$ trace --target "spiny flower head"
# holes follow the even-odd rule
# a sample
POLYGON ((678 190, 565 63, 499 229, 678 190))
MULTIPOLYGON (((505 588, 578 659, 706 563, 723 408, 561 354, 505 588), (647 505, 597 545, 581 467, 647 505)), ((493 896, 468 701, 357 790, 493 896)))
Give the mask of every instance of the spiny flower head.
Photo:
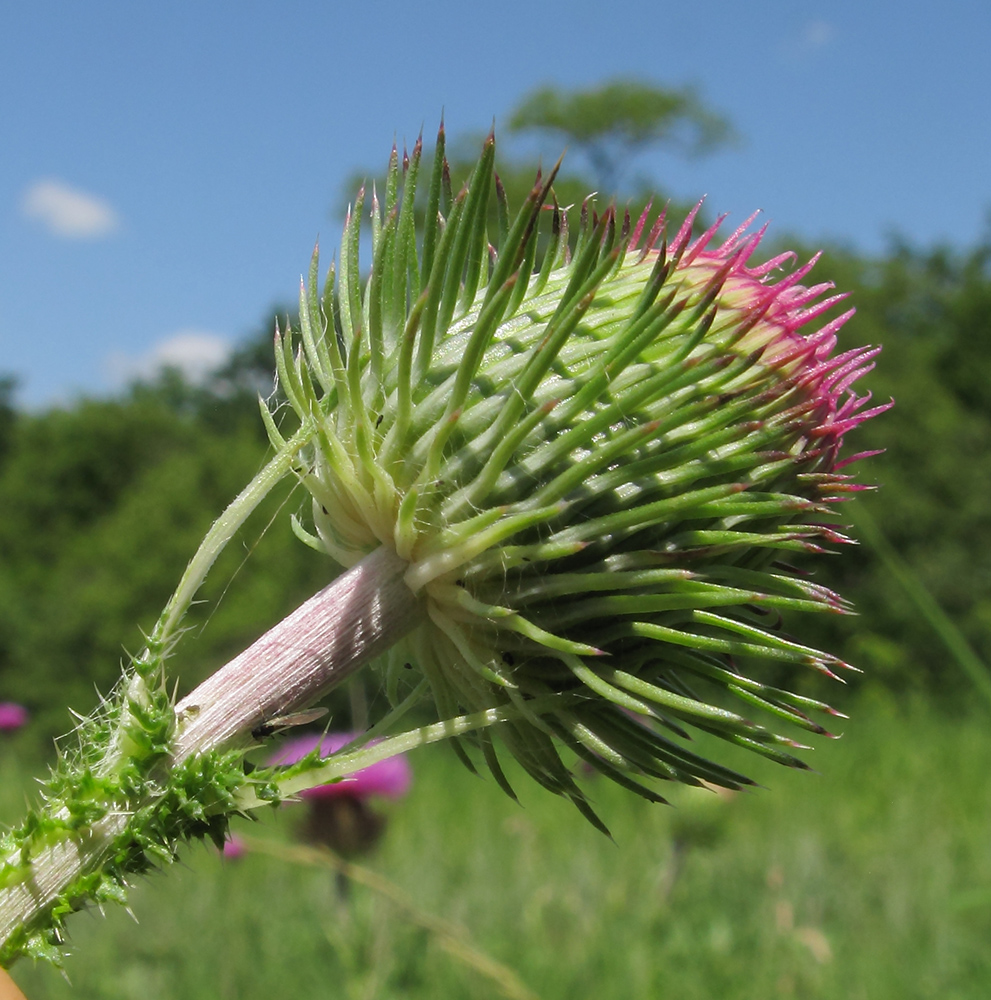
MULTIPOLYGON (((718 243, 718 224, 694 239, 691 216, 666 244, 664 218, 631 220, 583 206, 576 239, 553 195, 554 172, 538 181, 514 219, 495 171, 491 135, 467 184, 453 196, 441 128, 428 187, 424 232, 414 227, 422 143, 401 161, 394 149, 383 199, 371 194, 371 272, 360 284, 358 257, 364 190, 347 218, 340 258, 319 291, 316 253, 300 298, 300 337, 276 335, 281 386, 311 437, 296 472, 313 498, 311 528, 294 521, 298 535, 348 567, 383 544, 407 561, 406 584, 422 599, 423 623, 389 653, 388 686, 394 698, 412 666, 423 674, 442 717, 506 705, 516 714, 497 728, 505 745, 540 784, 570 797, 597 823, 559 754, 562 744, 600 771, 651 799, 661 798, 641 777, 738 787, 748 779, 686 748, 688 724, 795 767, 794 741, 769 727, 779 720, 825 734, 810 712, 832 712, 825 704, 758 679, 761 660, 833 675, 848 665, 767 627, 768 613, 847 610, 841 598, 777 561, 782 553, 815 551, 845 538, 825 521, 831 502, 859 488, 839 469, 844 434, 879 410, 850 387, 872 364, 872 349, 834 354, 837 331, 849 312, 815 330, 814 321, 842 296, 825 296, 831 285, 802 285, 813 262, 777 278, 787 257, 752 264, 762 234, 744 226, 718 243)), ((488 765, 509 791, 490 738, 478 737, 488 765)), ((266 412, 274 444, 284 440, 266 412)))

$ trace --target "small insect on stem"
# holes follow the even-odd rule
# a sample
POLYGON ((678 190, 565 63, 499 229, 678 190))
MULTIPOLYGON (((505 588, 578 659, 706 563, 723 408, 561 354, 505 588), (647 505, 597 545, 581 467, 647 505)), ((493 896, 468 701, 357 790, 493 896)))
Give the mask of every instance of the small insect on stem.
POLYGON ((252 739, 259 740, 270 737, 286 729, 314 722, 328 714, 329 709, 325 707, 318 707, 286 715, 274 717, 261 723, 251 730, 252 739))

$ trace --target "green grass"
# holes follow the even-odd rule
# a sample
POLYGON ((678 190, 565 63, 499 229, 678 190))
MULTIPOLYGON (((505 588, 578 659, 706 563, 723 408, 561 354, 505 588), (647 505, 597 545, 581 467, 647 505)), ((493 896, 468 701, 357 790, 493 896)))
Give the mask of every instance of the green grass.
MULTIPOLYGON (((953 720, 863 697, 843 739, 814 751, 819 774, 800 774, 741 758, 734 762, 769 786, 724 802, 712 793, 672 790, 676 808, 646 805, 600 779, 589 782, 589 793, 614 833, 615 843, 592 830, 572 808, 519 779, 522 808, 504 797, 491 780, 474 779, 442 748, 428 748, 415 757, 415 791, 391 813, 386 839, 366 865, 396 886, 409 905, 352 881, 344 894, 332 869, 255 852, 238 862, 221 862, 208 847, 190 848, 181 866, 136 885, 131 903, 137 922, 121 909, 71 920, 70 988, 56 971, 22 962, 12 970, 30 1000, 45 998, 393 998, 486 998, 506 995, 473 961, 472 947, 511 969, 540 998, 835 998, 843 1000, 986 998, 991 977, 991 789, 988 777, 991 736, 983 716, 953 720)), ((26 785, 13 757, 0 746, 3 818, 14 819, 26 785)), ((241 828, 254 836, 289 843, 298 806, 241 828)))

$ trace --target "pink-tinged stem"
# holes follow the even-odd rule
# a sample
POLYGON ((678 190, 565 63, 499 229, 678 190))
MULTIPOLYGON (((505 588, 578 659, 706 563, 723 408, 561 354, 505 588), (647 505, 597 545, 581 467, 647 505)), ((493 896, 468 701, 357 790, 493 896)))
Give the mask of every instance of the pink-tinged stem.
MULTIPOLYGON (((179 726, 171 762, 174 767, 196 754, 250 743, 252 730, 266 721, 312 704, 331 688, 392 645, 419 622, 423 610, 402 577, 408 565, 390 550, 381 547, 314 596, 188 695, 177 706, 179 726)), ((0 891, 0 946, 20 927, 34 919, 81 875, 97 870, 134 811, 147 803, 126 801, 92 825, 51 845, 30 859, 31 869, 23 880, 0 891)))
POLYGON ((178 704, 179 729, 172 761, 177 765, 193 753, 249 742, 251 731, 266 721, 306 707, 371 659, 381 654, 415 626, 421 618, 420 604, 402 578, 408 564, 387 548, 378 549, 309 600, 232 661, 225 665, 178 704))

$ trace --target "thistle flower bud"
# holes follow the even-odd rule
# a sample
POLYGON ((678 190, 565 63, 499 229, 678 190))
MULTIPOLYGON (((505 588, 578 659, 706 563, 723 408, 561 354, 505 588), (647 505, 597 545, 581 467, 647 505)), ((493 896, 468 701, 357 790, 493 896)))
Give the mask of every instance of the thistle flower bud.
POLYGON ((747 223, 720 241, 717 225, 694 238, 692 214, 666 242, 664 215, 632 221, 584 204, 574 239, 552 189, 557 167, 537 182, 514 219, 494 169, 493 136, 463 190, 452 196, 442 128, 427 188, 425 226, 415 228, 422 142, 400 160, 394 149, 382 202, 371 192, 371 271, 358 281, 363 191, 347 219, 339 261, 320 288, 316 252, 300 296, 300 333, 276 334, 276 370, 300 425, 288 440, 266 407, 262 413, 277 453, 210 529, 140 654, 112 696, 77 727, 78 750, 62 755, 44 789, 44 806, 0 839, 0 964, 25 954, 57 961, 64 917, 85 902, 122 901, 129 876, 175 859, 179 842, 206 835, 223 844, 228 818, 441 738, 475 740, 500 785, 513 795, 494 748, 495 735, 539 784, 566 797, 603 830, 561 755, 563 749, 648 800, 663 801, 652 778, 738 789, 749 779, 687 747, 692 727, 790 766, 804 766, 778 723, 829 736, 813 715, 839 714, 789 683, 805 669, 836 677, 850 666, 767 625, 767 614, 847 611, 845 601, 780 560, 848 541, 832 523, 833 505, 858 490, 841 455, 846 433, 882 409, 852 387, 873 366, 874 349, 836 352, 836 333, 851 313, 816 324, 839 299, 828 284, 804 285, 814 261, 787 272, 790 254, 754 264, 762 234, 747 223), (311 518, 292 520, 297 535, 347 568, 345 573, 175 705, 164 667, 181 633, 181 620, 219 552, 271 488, 292 471, 313 497, 311 518), (440 722, 323 759, 318 751, 277 769, 245 769, 245 749, 298 720, 323 693, 385 649, 391 711, 366 737, 381 736, 430 689, 440 722), (768 663, 790 680, 770 684, 768 663))
MULTIPOLYGON (((363 288, 357 278, 363 190, 347 219, 339 263, 319 290, 317 254, 301 294, 299 350, 291 334, 275 338, 282 389, 313 437, 295 472, 313 497, 311 527, 293 522, 298 534, 348 568, 382 545, 407 562, 404 579, 424 607, 422 622, 389 652, 390 689, 395 693, 410 663, 426 676, 441 717, 512 705, 517 717, 496 727, 506 746, 533 777, 593 816, 558 752, 562 744, 601 771, 653 801, 661 797, 633 775, 738 787, 748 779, 684 748, 687 724, 786 764, 804 767, 787 749, 799 744, 750 717, 752 713, 824 734, 809 712, 833 712, 826 704, 764 682, 743 667, 763 660, 835 675, 848 664, 763 626, 765 612, 846 611, 844 600, 775 560, 783 553, 815 551, 846 539, 826 522, 833 502, 856 490, 839 456, 846 432, 881 410, 851 387, 873 365, 874 349, 835 353, 837 332, 853 310, 816 329, 814 321, 841 299, 828 284, 803 285, 814 261, 776 278, 791 255, 752 264, 762 234, 745 225, 719 242, 719 223, 693 239, 694 212, 666 244, 664 216, 620 221, 611 205, 600 215, 583 205, 576 241, 569 240, 568 215, 553 197, 554 172, 538 180, 513 224, 495 171, 492 135, 464 189, 446 201, 442 128, 429 182, 425 231, 418 247, 413 208, 419 183, 422 142, 390 166, 383 205, 372 192, 372 264, 363 288)), ((487 733, 480 738, 489 768, 509 791, 487 733)), ((269 417, 274 444, 285 443, 269 417)))

